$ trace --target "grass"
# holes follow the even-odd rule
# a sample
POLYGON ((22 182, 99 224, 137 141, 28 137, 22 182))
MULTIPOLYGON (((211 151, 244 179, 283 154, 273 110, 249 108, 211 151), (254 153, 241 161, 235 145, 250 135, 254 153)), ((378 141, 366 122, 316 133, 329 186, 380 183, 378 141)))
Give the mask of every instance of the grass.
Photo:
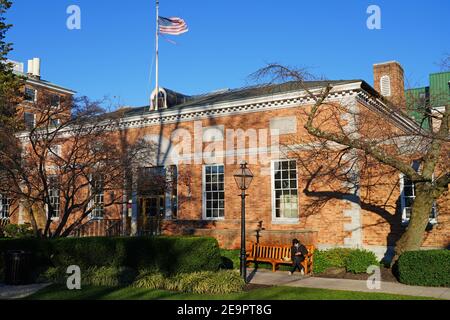
POLYGON ((241 293, 221 295, 203 295, 174 292, 162 290, 153 290, 137 288, 118 288, 86 286, 81 290, 76 290, 70 291, 66 287, 59 285, 53 285, 38 292, 27 298, 27 300, 158 300, 162 299, 175 300, 429 300, 430 298, 406 296, 378 293, 371 293, 343 291, 278 286, 263 288, 241 293))

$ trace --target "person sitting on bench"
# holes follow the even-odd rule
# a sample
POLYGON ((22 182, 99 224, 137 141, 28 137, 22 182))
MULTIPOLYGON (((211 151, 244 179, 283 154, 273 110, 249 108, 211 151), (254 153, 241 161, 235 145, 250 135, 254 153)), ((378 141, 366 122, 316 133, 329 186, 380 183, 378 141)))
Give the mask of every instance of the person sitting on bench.
POLYGON ((298 239, 295 239, 292 241, 291 256, 293 263, 293 267, 292 271, 289 272, 289 275, 292 275, 296 270, 297 268, 301 273, 303 271, 303 267, 301 264, 305 259, 305 258, 308 253, 308 251, 304 245, 300 243, 298 239))

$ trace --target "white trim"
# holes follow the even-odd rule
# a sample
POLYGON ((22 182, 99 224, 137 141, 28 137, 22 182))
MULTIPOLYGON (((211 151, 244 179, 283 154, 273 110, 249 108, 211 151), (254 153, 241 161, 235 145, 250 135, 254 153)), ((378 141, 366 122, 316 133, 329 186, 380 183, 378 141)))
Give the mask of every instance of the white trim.
MULTIPOLYGON (((119 124, 107 120, 96 125, 105 125, 108 129, 113 130, 133 128, 141 128, 164 124, 188 122, 205 119, 219 118, 232 115, 236 115, 266 111, 291 108, 297 108, 301 105, 313 104, 315 102, 305 90, 299 90, 286 93, 276 94, 253 98, 244 99, 213 104, 201 105, 193 107, 179 107, 163 109, 143 115, 130 116, 122 118, 119 124)), ((356 82, 347 84, 334 86, 325 101, 339 101, 345 97, 356 97, 361 88, 361 80, 356 82)), ((27 132, 23 132, 16 135, 19 139, 27 140, 28 136, 27 132)), ((312 93, 320 94, 322 88, 311 89, 312 93)), ((72 129, 68 127, 60 132, 60 134, 69 133, 72 129)))
POLYGON ((225 220, 225 206, 226 208, 225 199, 225 165, 220 163, 217 163, 213 164, 206 164, 202 165, 202 220, 211 221, 221 221, 225 220), (206 167, 209 166, 223 166, 224 170, 224 191, 223 189, 224 195, 224 217, 207 217, 206 214, 206 206, 207 202, 206 193, 206 167))
MULTIPOLYGON (((89 202, 89 209, 93 209, 92 210, 89 215, 89 218, 92 220, 104 220, 105 211, 104 202, 105 193, 103 187, 102 191, 103 195, 103 202, 102 215, 100 216, 94 216, 94 210, 93 206, 95 205, 95 200, 96 194, 89 202)), ((92 184, 93 180, 92 175, 91 173, 89 176, 89 197, 93 196, 92 195, 92 184)))
MULTIPOLYGON (((404 187, 404 183, 405 175, 402 173, 399 174, 400 184, 400 202, 401 208, 400 208, 402 216, 402 224, 405 225, 409 224, 409 220, 411 220, 406 217, 406 207, 405 200, 404 187)), ((438 224, 437 217, 437 208, 435 203, 432 210, 434 210, 435 214, 433 218, 429 218, 429 224, 434 225, 438 224)), ((414 199, 415 197, 415 190, 414 192, 414 199)))
POLYGON ((300 204, 299 185, 298 164, 296 159, 288 158, 286 159, 279 159, 271 160, 271 171, 270 169, 271 177, 271 193, 272 215, 272 219, 271 224, 298 224, 300 221, 300 204), (282 162, 285 161, 296 161, 297 183, 297 218, 276 218, 275 186, 274 167, 275 162, 282 162))
POLYGON ((27 103, 36 103, 37 101, 38 90, 32 87, 28 86, 25 85, 24 94, 24 99, 23 101, 27 103), (32 100, 27 100, 27 92, 26 94, 27 89, 29 90, 33 90, 34 92, 34 99, 32 100))
POLYGON ((45 84, 39 81, 33 80, 29 78, 27 80, 26 78, 26 83, 29 83, 38 86, 54 90, 60 92, 72 95, 76 94, 76 91, 74 91, 57 86, 49 84, 45 84))
POLYGON ((1 193, 0 194, 0 220, 8 220, 10 219, 11 209, 11 198, 1 193), (3 216, 3 199, 6 199, 6 211, 7 215, 5 216, 3 216))

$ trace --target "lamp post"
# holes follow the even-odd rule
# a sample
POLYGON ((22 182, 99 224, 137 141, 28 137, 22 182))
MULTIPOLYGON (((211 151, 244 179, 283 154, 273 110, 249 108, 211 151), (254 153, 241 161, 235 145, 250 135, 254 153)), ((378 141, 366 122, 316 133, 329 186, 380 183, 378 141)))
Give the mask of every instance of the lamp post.
POLYGON ((238 187, 241 191, 241 242, 240 265, 240 273, 246 283, 247 283, 246 264, 246 246, 245 221, 245 200, 247 196, 245 192, 249 187, 253 179, 253 175, 251 171, 247 167, 247 162, 243 161, 240 165, 240 169, 237 170, 234 175, 235 180, 238 187))

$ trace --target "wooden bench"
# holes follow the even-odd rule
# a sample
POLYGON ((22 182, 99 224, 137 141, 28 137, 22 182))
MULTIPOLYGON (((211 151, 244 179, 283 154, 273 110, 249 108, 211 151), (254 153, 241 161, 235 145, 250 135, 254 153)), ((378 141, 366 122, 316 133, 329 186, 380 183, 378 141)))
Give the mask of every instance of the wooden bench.
MULTIPOLYGON (((257 264, 259 262, 263 262, 272 264, 272 270, 274 273, 278 269, 278 265, 283 264, 292 265, 291 254, 291 245, 264 245, 256 243, 252 243, 250 252, 247 252, 247 266, 251 263, 257 264)), ((302 263, 304 270, 305 274, 313 274, 313 254, 315 249, 313 245, 304 245, 308 251, 307 255, 302 263)))

